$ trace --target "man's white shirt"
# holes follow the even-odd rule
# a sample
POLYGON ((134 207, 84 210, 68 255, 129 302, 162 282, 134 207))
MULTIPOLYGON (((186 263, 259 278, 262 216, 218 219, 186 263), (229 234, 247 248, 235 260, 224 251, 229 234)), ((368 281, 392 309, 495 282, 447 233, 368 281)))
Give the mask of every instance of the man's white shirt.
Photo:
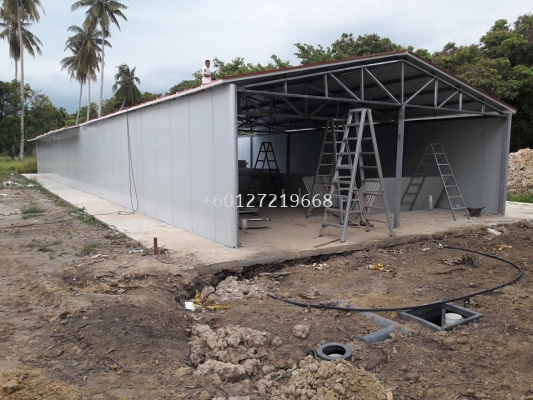
POLYGON ((209 67, 205 66, 202 69, 202 84, 208 84, 212 82, 211 73, 209 67), (204 76, 204 74, 208 74, 210 76, 204 76))

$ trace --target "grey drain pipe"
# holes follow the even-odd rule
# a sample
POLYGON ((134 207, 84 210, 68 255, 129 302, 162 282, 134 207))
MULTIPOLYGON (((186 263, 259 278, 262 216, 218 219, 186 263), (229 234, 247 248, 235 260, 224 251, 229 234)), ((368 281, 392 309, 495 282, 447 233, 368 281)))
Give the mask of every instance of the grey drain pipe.
MULTIPOLYGON (((375 332, 370 333, 359 338, 364 341, 368 344, 371 344, 376 342, 383 341, 389 338, 390 334, 398 329, 399 325, 398 323, 393 321, 370 312, 362 312, 362 314, 372 319, 378 325, 383 328, 375 332)), ((401 334, 406 336, 410 333, 406 328, 402 327, 400 330, 401 334)))

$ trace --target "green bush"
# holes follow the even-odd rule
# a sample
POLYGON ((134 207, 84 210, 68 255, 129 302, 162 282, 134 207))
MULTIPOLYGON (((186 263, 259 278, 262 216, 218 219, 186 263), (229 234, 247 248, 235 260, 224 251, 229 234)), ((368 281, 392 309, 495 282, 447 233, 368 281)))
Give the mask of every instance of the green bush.
POLYGON ((21 161, 16 159, 14 160, 9 157, 4 156, 0 158, 0 173, 37 173, 37 161, 36 157, 28 157, 21 161))
POLYGON ((526 203, 533 203, 533 194, 526 194, 514 193, 508 192, 507 195, 507 201, 521 202, 526 203))

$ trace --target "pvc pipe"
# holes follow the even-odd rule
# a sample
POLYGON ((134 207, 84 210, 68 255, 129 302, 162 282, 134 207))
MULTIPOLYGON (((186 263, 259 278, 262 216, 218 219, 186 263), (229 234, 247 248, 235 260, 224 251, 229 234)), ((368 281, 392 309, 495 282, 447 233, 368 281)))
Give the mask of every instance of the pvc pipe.
MULTIPOLYGON (((390 335, 392 333, 398 329, 399 324, 393 321, 370 312, 362 312, 362 314, 372 319, 375 323, 379 325, 382 329, 375 332, 370 333, 359 338, 364 341, 368 344, 386 340, 390 335)), ((408 335, 409 331, 403 327, 399 330, 402 335, 408 335)))

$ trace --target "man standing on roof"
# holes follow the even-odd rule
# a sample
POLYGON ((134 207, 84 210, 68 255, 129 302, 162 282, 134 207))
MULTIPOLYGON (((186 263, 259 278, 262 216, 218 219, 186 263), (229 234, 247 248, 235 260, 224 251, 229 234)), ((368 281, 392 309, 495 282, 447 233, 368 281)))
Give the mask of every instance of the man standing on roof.
POLYGON ((205 62, 205 66, 202 69, 202 85, 209 84, 211 83, 212 79, 212 78, 214 74, 210 72, 210 60, 206 60, 205 62))

